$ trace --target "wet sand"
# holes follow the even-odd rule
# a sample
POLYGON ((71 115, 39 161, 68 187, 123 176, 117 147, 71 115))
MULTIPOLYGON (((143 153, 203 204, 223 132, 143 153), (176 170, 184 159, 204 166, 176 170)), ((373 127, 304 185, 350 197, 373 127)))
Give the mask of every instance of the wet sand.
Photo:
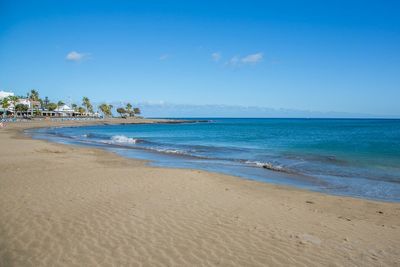
POLYGON ((148 120, 122 120, 89 122, 52 122, 46 121, 10 124, 0 131, 0 266, 225 266, 400 266, 400 203, 385 203, 345 197, 332 196, 285 187, 245 180, 230 176, 194 170, 170 169, 147 166, 144 161, 123 158, 111 153, 96 149, 62 145, 31 139, 21 133, 24 129, 35 127, 113 123, 152 123, 160 121, 148 120))

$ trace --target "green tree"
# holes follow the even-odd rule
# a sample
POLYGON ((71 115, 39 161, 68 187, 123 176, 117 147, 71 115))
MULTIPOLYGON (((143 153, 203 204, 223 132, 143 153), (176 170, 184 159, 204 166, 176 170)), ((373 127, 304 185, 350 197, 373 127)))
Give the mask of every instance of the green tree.
POLYGON ((64 105, 66 104, 64 102, 60 100, 59 102, 58 100, 57 107, 58 108, 59 108, 64 105))
POLYGON ((41 111, 39 109, 35 109, 37 110, 34 110, 34 115, 36 116, 40 116, 41 115, 41 111))
POLYGON ((93 107, 88 97, 83 97, 82 101, 82 105, 87 108, 86 109, 86 110, 91 113, 93 113, 93 107))
POLYGON ((126 104, 126 108, 127 114, 128 112, 131 116, 132 109, 132 105, 129 103, 126 104))
POLYGON ((5 109, 7 109, 10 105, 10 101, 8 97, 4 97, 6 98, 3 98, 1 102, 1 106, 5 109))
POLYGON ((48 103, 47 105, 47 109, 50 111, 54 111, 58 107, 56 103, 48 103))
POLYGON ((82 114, 86 113, 86 112, 85 108, 81 107, 78 107, 78 112, 82 114))
POLYGON ((113 106, 111 105, 109 105, 104 103, 100 105, 99 108, 106 118, 107 117, 108 117, 112 115, 112 110, 113 106))
POLYGON ((16 117, 16 106, 19 99, 19 97, 15 96, 9 96, 8 98, 11 104, 12 102, 13 106, 13 109, 14 117, 16 117))
POLYGON ((35 101, 39 101, 40 97, 39 99, 39 92, 37 90, 33 89, 28 93, 28 98, 31 100, 35 101))
POLYGON ((77 104, 73 103, 75 104, 72 104, 71 108, 75 111, 77 111, 78 107, 77 104))
POLYGON ((43 107, 46 109, 48 109, 48 105, 50 102, 49 97, 48 99, 47 95, 43 101, 43 107))
POLYGON ((120 107, 119 109, 118 107, 116 111, 120 114, 121 118, 123 115, 124 114, 128 113, 127 112, 127 110, 124 110, 126 109, 120 107))
POLYGON ((39 96, 39 92, 37 90, 33 89, 27 94, 28 96, 28 98, 31 102, 32 103, 31 108, 31 115, 38 114, 38 112, 39 104, 37 102, 43 103, 42 102, 39 96))
POLYGON ((19 103, 20 104, 16 104, 15 107, 15 111, 21 112, 25 112, 29 110, 27 109, 30 108, 26 105, 19 103))
POLYGON ((9 99, 10 98, 6 97, 2 99, 1 104, 1 105, 3 109, 3 117, 5 117, 7 112, 7 110, 11 104, 10 105, 9 99))
POLYGON ((134 108, 133 112, 134 112, 135 115, 140 115, 141 113, 141 112, 140 108, 136 108, 138 107, 134 108))

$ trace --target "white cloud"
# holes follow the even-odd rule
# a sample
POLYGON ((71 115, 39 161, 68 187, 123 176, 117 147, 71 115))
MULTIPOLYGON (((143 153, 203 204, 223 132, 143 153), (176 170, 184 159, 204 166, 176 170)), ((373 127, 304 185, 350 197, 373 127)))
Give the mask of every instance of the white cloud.
POLYGON ((262 61, 263 57, 263 53, 258 53, 254 54, 251 54, 246 56, 241 59, 241 62, 245 64, 255 64, 262 61))
POLYGON ((230 60, 226 62, 226 65, 236 67, 236 66, 240 66, 247 65, 256 64, 262 61, 263 57, 263 53, 259 52, 261 53, 250 54, 246 56, 242 57, 241 57, 238 55, 233 56, 230 60))
POLYGON ((66 59, 66 60, 70 61, 79 62, 87 58, 88 58, 89 54, 76 52, 77 51, 71 51, 71 52, 67 54, 66 59))
POLYGON ((221 53, 219 52, 215 52, 211 54, 211 56, 213 60, 213 61, 218 62, 221 58, 221 53))
POLYGON ((164 54, 160 56, 159 59, 159 60, 164 61, 162 60, 166 60, 171 57, 170 56, 169 54, 164 54))

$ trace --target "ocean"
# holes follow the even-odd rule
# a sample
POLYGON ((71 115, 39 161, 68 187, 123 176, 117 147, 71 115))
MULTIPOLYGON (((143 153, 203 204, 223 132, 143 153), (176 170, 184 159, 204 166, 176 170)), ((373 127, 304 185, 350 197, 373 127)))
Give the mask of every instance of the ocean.
POLYGON ((351 196, 376 200, 400 202, 400 120, 378 119, 249 119, 201 118, 209 122, 174 124, 143 124, 109 125, 37 129, 28 131, 35 138, 44 139, 60 143, 99 147, 116 153, 122 156, 150 160, 152 166, 199 169, 227 174, 258 181, 289 186, 336 195, 351 196))

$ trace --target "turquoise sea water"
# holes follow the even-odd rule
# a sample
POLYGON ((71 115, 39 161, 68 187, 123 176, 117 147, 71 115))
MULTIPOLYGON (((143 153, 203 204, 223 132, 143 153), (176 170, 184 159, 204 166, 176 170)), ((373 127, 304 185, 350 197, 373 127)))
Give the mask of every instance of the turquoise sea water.
POLYGON ((390 201, 400 201, 400 120, 338 119, 210 119, 209 123, 166 124, 113 125, 42 129, 33 131, 34 137, 47 139, 58 142, 100 147, 117 153, 123 156, 152 160, 152 164, 159 166, 202 169, 224 173, 265 182, 294 186, 327 193, 390 201))

